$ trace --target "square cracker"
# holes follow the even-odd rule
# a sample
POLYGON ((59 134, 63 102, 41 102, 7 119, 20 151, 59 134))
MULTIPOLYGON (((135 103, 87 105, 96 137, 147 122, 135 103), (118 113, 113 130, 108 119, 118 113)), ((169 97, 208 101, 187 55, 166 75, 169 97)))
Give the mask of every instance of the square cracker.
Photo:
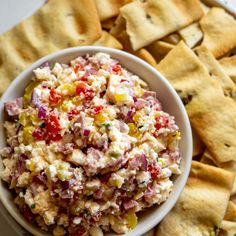
POLYGON ((174 48, 174 45, 171 44, 163 41, 157 41, 153 43, 146 47, 147 50, 151 53, 154 58, 155 58, 156 62, 160 62, 166 55, 168 52, 174 48))
POLYGON ((206 46, 213 54, 213 55, 217 58, 221 57, 230 51, 235 47, 236 47, 236 20, 228 13, 223 9, 221 8, 214 7, 209 10, 209 11, 200 21, 200 25, 202 29, 204 36, 203 40, 202 45, 206 46))
POLYGON ((33 15, 4 34, 0 36, 0 95, 2 94, 13 79, 24 69, 30 64, 39 58, 55 51, 65 48, 81 45, 86 45, 91 44, 99 38, 102 34, 101 27, 95 4, 93 0, 51 0, 33 15))
POLYGON ((134 51, 131 46, 131 44, 128 36, 126 32, 127 31, 124 31, 118 35, 117 38, 122 44, 124 49, 125 50, 139 57, 144 60, 150 64, 155 67, 156 66, 156 62, 152 55, 144 48, 142 48, 138 50, 134 51))
POLYGON ((236 86, 229 76, 227 75, 219 63, 214 57, 213 55, 207 47, 203 46, 200 46, 194 49, 195 53, 207 69, 211 77, 215 80, 219 81, 224 91, 224 94, 233 98, 235 98, 236 96, 236 86))
POLYGON ((235 152, 236 154, 236 103, 230 97, 225 97, 220 83, 212 79, 205 67, 194 53, 182 42, 170 51, 164 59, 158 64, 157 68, 172 84, 182 99, 185 105, 192 125, 202 140, 217 162, 227 162, 236 159, 235 152))
POLYGON ((161 40, 170 44, 177 45, 181 40, 181 38, 179 34, 177 33, 173 33, 171 34, 170 34, 167 36, 161 39, 161 40))
POLYGON ((203 14, 200 4, 198 0, 147 0, 142 3, 139 1, 135 1, 124 6, 120 10, 122 16, 126 19, 126 24, 127 32, 130 38, 131 43, 134 50, 144 47, 155 41, 160 39, 175 31, 180 29, 197 20, 200 19, 203 14))
MULTIPOLYGON (((236 174, 236 161, 232 161, 220 163, 217 163, 214 159, 214 158, 210 152, 206 149, 203 154, 201 158, 201 162, 206 164, 213 165, 226 170, 229 171, 234 172, 232 173, 236 174)), ((236 178, 235 180, 232 188, 231 195, 232 196, 236 194, 236 178)))
POLYGON ((235 236, 236 228, 236 222, 228 221, 224 220, 224 222, 223 220, 220 227, 220 231, 218 236, 235 236))
POLYGON ((221 65, 224 71, 234 82, 235 84, 236 82, 236 55, 229 57, 225 57, 219 60, 219 62, 221 65))
POLYGON ((116 17, 112 17, 114 18, 110 18, 102 22, 101 21, 102 28, 108 31, 112 28, 116 20, 116 17))
POLYGON ((118 15, 119 13, 119 8, 128 3, 132 1, 133 0, 95 0, 95 1, 97 8, 100 20, 103 21, 111 18, 118 15))
POLYGON ((116 19, 113 25, 110 30, 110 32, 112 35, 116 37, 119 36, 122 32, 126 30, 126 25, 125 20, 121 15, 120 13, 116 19))
POLYGON ((198 22, 194 23, 192 23, 192 24, 178 31, 179 34, 186 44, 191 48, 195 47, 202 39, 203 38, 203 34, 201 30, 198 22))
POLYGON ((219 168, 193 161, 189 177, 186 185, 177 203, 169 214, 164 219, 157 228, 156 236, 184 236, 183 235, 190 236, 215 235, 220 225, 226 211, 234 178, 232 173, 219 168))
POLYGON ((193 145, 193 157, 194 157, 204 152, 205 146, 201 139, 193 127, 192 129, 193 145))
POLYGON ((225 216, 224 215, 224 220, 231 220, 235 219, 236 215, 236 205, 233 201, 229 201, 225 216))
POLYGON ((123 47, 121 43, 114 37, 106 31, 102 31, 102 35, 101 38, 100 38, 94 43, 92 44, 94 45, 101 46, 110 47, 118 49, 123 49, 123 47))

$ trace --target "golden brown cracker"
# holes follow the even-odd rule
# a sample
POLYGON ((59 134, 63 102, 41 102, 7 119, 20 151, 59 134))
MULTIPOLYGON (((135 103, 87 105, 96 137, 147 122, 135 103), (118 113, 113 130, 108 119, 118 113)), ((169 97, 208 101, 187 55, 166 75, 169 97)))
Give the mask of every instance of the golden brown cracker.
POLYGON ((24 69, 30 64, 36 60, 48 54, 61 49, 81 45, 87 45, 91 44, 101 36, 101 28, 95 4, 93 0, 63 0, 59 1, 55 0, 51 0, 33 15, 4 34, 0 36, 0 76, 1 80, 0 87, 0 94, 2 94, 13 79, 24 69))
POLYGON ((175 46, 171 44, 163 41, 157 41, 153 43, 146 47, 146 48, 152 55, 155 59, 157 63, 163 59, 169 51, 173 49, 174 47, 175 46))
POLYGON ((100 20, 103 21, 111 18, 118 15, 119 13, 119 8, 128 3, 132 1, 133 0, 95 0, 95 1, 97 8, 100 20))
POLYGON ((236 205, 233 201, 229 201, 226 212, 224 218, 224 220, 233 220, 236 216, 236 205))
POLYGON ((195 52, 198 57, 207 69, 211 77, 215 80, 219 81, 223 89, 226 96, 235 97, 236 95, 236 86, 229 76, 225 73, 223 69, 219 63, 214 57, 213 55, 207 47, 203 46, 200 46, 194 49, 195 52))
POLYGON ((192 48, 196 46, 202 40, 203 36, 202 30, 201 30, 198 22, 195 22, 184 28, 178 31, 178 33, 184 41, 188 47, 192 48))
POLYGON ((202 9, 205 15, 206 13, 207 15, 207 13, 210 9, 210 7, 205 4, 205 3, 201 1, 200 4, 202 9))
POLYGON ((214 233, 220 225, 226 211, 234 178, 232 173, 219 168, 193 161, 188 181, 177 203, 169 214, 164 219, 157 228, 156 236, 177 236, 190 235, 215 235, 214 233))
POLYGON ((108 19, 102 22, 101 21, 102 28, 108 31, 110 31, 114 24, 115 24, 116 18, 117 17, 113 17, 113 18, 108 19))
POLYGON ((177 45, 181 40, 181 38, 179 34, 177 33, 173 33, 169 35, 161 39, 161 40, 170 44, 177 45))
POLYGON ((200 21, 200 25, 204 34, 202 45, 206 46, 213 54, 216 58, 222 57, 224 55, 235 47, 236 47, 236 20, 228 13, 225 10, 221 8, 214 7, 209 10, 209 11, 200 21))
POLYGON ((144 60, 150 64, 155 67, 156 66, 156 62, 152 55, 145 49, 143 48, 135 51, 132 49, 130 41, 128 36, 126 32, 127 31, 124 31, 118 35, 117 38, 122 44, 124 49, 125 50, 139 57, 144 60))
POLYGON ((132 47, 135 50, 139 49, 148 45, 153 42, 162 38, 175 31, 180 29, 197 20, 200 19, 203 14, 203 12, 200 6, 200 2, 197 0, 164 0, 148 0, 143 2, 135 1, 126 5, 120 9, 121 15, 125 18, 126 22, 126 29, 131 41, 132 47))
POLYGON ((110 28, 110 32, 114 37, 115 35, 115 37, 120 35, 124 30, 125 32, 126 26, 125 19, 120 15, 119 14, 115 21, 111 29, 110 28))
POLYGON ((236 152, 236 104, 231 98, 225 97, 221 86, 218 81, 213 80, 204 66, 194 53, 182 42, 168 53, 166 57, 158 64, 157 68, 172 84, 182 99, 185 105, 192 125, 202 140, 217 162, 227 162, 232 160, 236 160, 236 156, 234 155, 236 152))
POLYGON ((115 38, 112 35, 105 31, 102 31, 102 35, 100 39, 99 39, 94 43, 92 44, 94 45, 101 46, 110 47, 118 49, 123 49, 123 47, 121 43, 115 38))
POLYGON ((192 129, 193 145, 193 157, 198 155, 202 153, 203 153, 203 152, 205 148, 205 146, 201 139, 193 127, 192 129))
POLYGON ((219 236, 235 236, 236 228, 236 222, 234 222, 223 220, 221 224, 220 229, 219 236))
POLYGON ((224 71, 234 82, 235 84, 236 82, 236 55, 229 57, 225 57, 219 60, 219 62, 221 65, 224 71))
MULTIPOLYGON (((231 172, 235 174, 236 174, 236 161, 232 161, 220 163, 217 163, 216 161, 209 151, 209 150, 206 149, 203 154, 201 158, 201 162, 206 164, 213 165, 231 172)), ((235 180, 232 188, 231 195, 232 197, 235 193, 236 195, 236 178, 235 180)))

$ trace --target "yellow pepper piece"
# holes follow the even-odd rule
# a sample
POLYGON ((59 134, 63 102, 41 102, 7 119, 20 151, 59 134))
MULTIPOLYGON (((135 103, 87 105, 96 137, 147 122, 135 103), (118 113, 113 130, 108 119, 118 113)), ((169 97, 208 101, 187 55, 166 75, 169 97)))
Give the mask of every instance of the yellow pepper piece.
POLYGON ((133 121, 136 123, 140 122, 139 121, 140 118, 141 120, 142 116, 139 112, 136 112, 134 116, 133 117, 133 121))
POLYGON ((115 96, 115 101, 118 102, 122 102, 126 100, 127 96, 126 94, 115 94, 114 98, 115 96))
POLYGON ((142 135, 141 134, 134 123, 128 123, 129 129, 129 135, 138 139, 140 139, 142 135))
POLYGON ((135 213, 136 212, 131 211, 129 213, 128 211, 127 217, 128 227, 131 229, 135 228, 138 222, 138 219, 135 213))
POLYGON ((108 114, 104 112, 100 112, 99 114, 95 115, 95 123, 100 124, 105 122, 109 120, 108 114))
POLYGON ((27 169, 31 171, 32 172, 34 172, 35 168, 35 162, 34 162, 30 160, 29 160, 26 165, 27 169))
POLYGON ((63 95, 68 95, 72 96, 74 95, 76 90, 74 84, 66 83, 59 87, 61 90, 63 95))
POLYGON ((35 81, 35 82, 28 83, 30 84, 25 88, 25 92, 23 97, 24 101, 24 105, 27 105, 29 102, 30 101, 32 92, 34 89, 39 83, 40 82, 35 81))
POLYGON ((21 125, 26 126, 28 123, 29 125, 29 120, 27 114, 23 112, 24 113, 20 113, 19 117, 19 121, 21 125))
POLYGON ((82 98, 81 100, 80 96, 75 96, 74 98, 73 96, 72 103, 77 106, 78 106, 82 104, 82 98))
POLYGON ((33 141, 33 137, 32 134, 34 131, 34 127, 30 126, 28 126, 24 128, 23 131, 22 135, 23 139, 23 143, 26 144, 31 143, 29 142, 33 141))
POLYGON ((181 133, 178 131, 176 131, 175 137, 177 140, 181 138, 181 133))

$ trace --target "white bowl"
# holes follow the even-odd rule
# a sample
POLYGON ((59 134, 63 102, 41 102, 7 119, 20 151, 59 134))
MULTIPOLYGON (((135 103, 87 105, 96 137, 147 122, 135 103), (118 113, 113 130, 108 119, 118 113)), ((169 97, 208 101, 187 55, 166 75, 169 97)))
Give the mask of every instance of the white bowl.
MULTIPOLYGON (((146 210, 139 215, 139 222, 135 229, 126 234, 126 236, 136 236, 141 235, 148 231, 162 220, 175 204, 186 183, 190 169, 192 157, 192 137, 190 123, 184 107, 179 97, 169 82, 154 68, 142 60, 126 52, 110 48, 91 46, 85 46, 66 49, 49 55, 37 61, 31 65, 16 78, 11 84, 0 100, 0 133, 1 137, 0 144, 0 148, 2 148, 6 145, 5 138, 5 134, 3 124, 5 119, 4 106, 5 102, 23 95, 25 87, 33 76, 33 70, 38 67, 46 61, 67 63, 72 59, 80 55, 83 55, 87 53, 92 54, 98 52, 102 52, 110 54, 114 58, 120 61, 120 63, 130 71, 139 76, 149 84, 150 90, 157 91, 157 97, 161 102, 163 106, 163 110, 174 116, 175 116, 177 125, 179 126, 182 138, 180 144, 180 152, 182 157, 181 166, 182 174, 174 179, 174 187, 172 192, 166 202, 159 206, 155 206, 146 210)), ((44 236, 48 235, 26 221, 19 212, 13 201, 13 197, 3 181, 0 181, 0 198, 4 206, 15 220, 28 231, 34 235, 39 236, 44 236)), ((3 170, 3 165, 0 159, 0 171, 3 170)))

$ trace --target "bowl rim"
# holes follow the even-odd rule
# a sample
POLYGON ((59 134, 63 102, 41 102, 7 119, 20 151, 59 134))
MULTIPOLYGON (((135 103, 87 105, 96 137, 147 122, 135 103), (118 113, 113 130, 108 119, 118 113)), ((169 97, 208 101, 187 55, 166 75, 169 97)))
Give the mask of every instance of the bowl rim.
MULTIPOLYGON (((44 62, 48 61, 55 60, 59 57, 68 56, 73 53, 79 53, 84 52, 86 55, 86 51, 101 52, 111 54, 111 53, 134 61, 153 73, 160 80, 164 83, 164 84, 174 96, 178 104, 180 110, 183 116, 182 122, 185 126, 186 132, 186 139, 188 143, 186 153, 186 159, 185 168, 179 177, 182 180, 179 180, 179 188, 175 192, 171 199, 169 198, 164 202, 165 206, 162 210, 162 218, 153 217, 153 219, 147 222, 142 232, 140 232, 140 235, 146 232, 157 225, 170 211, 173 208, 177 201, 186 184, 190 170, 192 161, 192 134, 190 122, 187 113, 183 104, 181 100, 175 90, 170 83, 157 69, 153 67, 143 60, 127 52, 120 50, 112 48, 100 46, 78 46, 76 47, 68 48, 61 50, 55 52, 47 55, 39 59, 30 65, 17 76, 11 83, 0 99, 0 108, 4 106, 4 102, 6 101, 9 94, 13 93, 20 81, 26 77, 28 73, 32 72, 36 68, 43 64, 44 62)), ((31 233, 35 235, 41 235, 37 229, 33 225, 27 224, 25 220, 21 217, 11 208, 9 203, 2 193, 2 191, 0 191, 0 200, 6 209, 13 219, 25 229, 31 233)), ((132 231, 131 231, 124 235, 132 235, 132 231)), ((8 221, 10 221, 7 216, 3 215, 8 221)), ((2 188, 2 183, 0 189, 2 188)))

